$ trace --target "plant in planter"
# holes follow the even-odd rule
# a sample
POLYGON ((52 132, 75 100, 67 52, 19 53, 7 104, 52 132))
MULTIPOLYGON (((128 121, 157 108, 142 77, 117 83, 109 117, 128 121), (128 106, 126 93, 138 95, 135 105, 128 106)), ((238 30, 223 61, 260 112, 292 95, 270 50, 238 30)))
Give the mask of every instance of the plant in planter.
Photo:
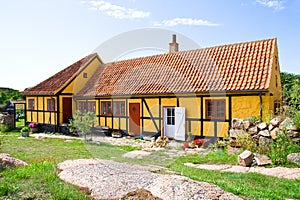
POLYGON ((226 144, 226 141, 222 140, 217 140, 216 143, 215 143, 217 148, 225 148, 226 144))
POLYGON ((195 148, 200 148, 202 145, 203 147, 204 141, 203 139, 194 139, 191 143, 191 145, 197 147, 195 148))
POLYGON ((33 133, 35 133, 39 131, 38 127, 39 123, 37 122, 32 122, 27 126, 30 128, 30 132, 33 133))
POLYGON ((22 128, 21 131, 21 136, 24 137, 28 137, 29 135, 30 128, 26 126, 22 128))
POLYGON ((118 131, 113 131, 112 133, 112 137, 117 138, 121 138, 122 137, 122 133, 118 131))

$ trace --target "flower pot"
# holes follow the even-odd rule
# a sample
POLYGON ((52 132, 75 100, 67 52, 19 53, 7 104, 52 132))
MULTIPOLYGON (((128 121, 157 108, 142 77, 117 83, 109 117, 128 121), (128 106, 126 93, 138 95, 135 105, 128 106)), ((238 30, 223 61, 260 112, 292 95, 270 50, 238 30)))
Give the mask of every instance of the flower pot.
POLYGON ((38 132, 38 128, 36 127, 34 128, 30 128, 30 132, 33 133, 37 133, 38 132))
POLYGON ((21 132, 21 136, 24 137, 29 137, 29 132, 21 132))

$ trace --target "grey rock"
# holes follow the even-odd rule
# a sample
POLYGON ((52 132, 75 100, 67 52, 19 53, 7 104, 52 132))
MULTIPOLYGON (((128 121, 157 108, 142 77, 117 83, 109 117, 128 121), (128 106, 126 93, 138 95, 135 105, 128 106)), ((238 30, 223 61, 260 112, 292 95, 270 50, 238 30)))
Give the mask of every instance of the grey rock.
POLYGON ((300 138, 292 138, 292 142, 293 141, 296 143, 300 143, 300 138))
POLYGON ((272 124, 274 126, 279 126, 280 122, 282 121, 281 117, 277 117, 273 118, 270 122, 270 124, 272 124))
POLYGON ((152 153, 150 152, 141 150, 137 150, 135 151, 131 151, 127 153, 123 154, 123 157, 128 158, 132 158, 143 159, 143 157, 148 156, 152 153))
POLYGON ((238 157, 238 164, 242 166, 248 167, 249 165, 250 167, 253 161, 253 155, 251 151, 247 150, 245 150, 245 151, 241 153, 238 157))
POLYGON ((276 139, 278 134, 280 133, 280 129, 277 127, 271 131, 270 132, 271 137, 272 139, 276 139))
POLYGON ((244 129, 247 130, 248 130, 251 125, 251 122, 249 120, 245 120, 244 122, 243 120, 244 129))
POLYGON ((267 123, 263 122, 259 124, 258 125, 259 130, 263 130, 267 128, 268 124, 267 126, 267 123))
POLYGON ((285 128, 289 130, 292 129, 293 125, 292 119, 291 119, 287 117, 287 118, 280 123, 279 127, 280 129, 284 129, 285 128))
POLYGON ((268 129, 270 131, 271 131, 277 126, 275 126, 271 124, 269 124, 268 129))
POLYGON ((244 128, 243 124, 243 120, 242 119, 234 118, 232 122, 232 127, 235 129, 243 129, 244 128))
POLYGON ((293 153, 288 155, 287 158, 289 161, 300 164, 300 152, 298 153, 293 153))
POLYGON ((295 138, 300 137, 300 133, 297 131, 289 130, 288 133, 290 137, 295 138))
POLYGON ((251 135, 257 134, 258 132, 258 127, 256 126, 252 127, 250 127, 248 131, 251 135))
POLYGON ((10 154, 2 153, 0 155, 0 162, 1 166, 8 167, 24 166, 28 165, 27 163, 19 159, 15 158, 13 158, 10 154))
POLYGON ((272 164, 272 161, 271 160, 268 156, 260 154, 254 154, 254 159, 258 166, 262 166, 272 164))
POLYGON ((268 130, 262 130, 260 131, 259 131, 258 135, 266 137, 270 137, 270 134, 268 130))

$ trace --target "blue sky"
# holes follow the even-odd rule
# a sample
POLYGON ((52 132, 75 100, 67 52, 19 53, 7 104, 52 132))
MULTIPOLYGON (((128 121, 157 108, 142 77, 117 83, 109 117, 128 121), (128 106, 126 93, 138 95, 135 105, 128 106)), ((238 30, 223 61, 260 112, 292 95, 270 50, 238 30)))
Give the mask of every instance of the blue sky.
MULTIPOLYGON (((281 71, 285 71, 300 74, 299 53, 300 41, 298 37, 300 33, 300 24, 299 20, 300 0, 294 0, 156 0, 50 0, 46 1, 36 0, 1 0, 0 5, 0 64, 1 70, 0 87, 8 87, 21 90, 33 86, 42 81, 91 52, 97 47, 114 36, 137 29, 150 28, 166 29, 172 32, 178 32, 194 41, 201 47, 205 47, 277 37, 278 41, 281 71)), ((171 39, 171 35, 169 40, 165 41, 167 49, 171 39)))

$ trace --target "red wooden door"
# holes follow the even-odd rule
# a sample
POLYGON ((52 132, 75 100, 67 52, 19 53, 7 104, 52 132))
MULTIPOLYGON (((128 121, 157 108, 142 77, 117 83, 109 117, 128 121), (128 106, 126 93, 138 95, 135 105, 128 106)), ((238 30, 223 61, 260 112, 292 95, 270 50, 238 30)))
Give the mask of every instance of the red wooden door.
POLYGON ((71 116, 72 118, 72 98, 70 97, 63 97, 63 123, 67 123, 70 121, 68 121, 71 116))
POLYGON ((136 134, 140 134, 140 103, 129 103, 129 132, 132 133, 136 134))

